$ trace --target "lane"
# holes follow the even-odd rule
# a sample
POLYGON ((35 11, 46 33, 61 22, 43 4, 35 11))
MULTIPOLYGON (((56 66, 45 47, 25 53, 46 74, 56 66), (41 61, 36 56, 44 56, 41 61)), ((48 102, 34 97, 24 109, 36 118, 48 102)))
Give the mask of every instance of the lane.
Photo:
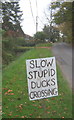
POLYGON ((57 62, 59 65, 65 78, 66 78, 69 84, 70 88, 72 88, 72 47, 65 43, 54 43, 53 48, 52 46, 52 51, 54 55, 56 58, 57 62))

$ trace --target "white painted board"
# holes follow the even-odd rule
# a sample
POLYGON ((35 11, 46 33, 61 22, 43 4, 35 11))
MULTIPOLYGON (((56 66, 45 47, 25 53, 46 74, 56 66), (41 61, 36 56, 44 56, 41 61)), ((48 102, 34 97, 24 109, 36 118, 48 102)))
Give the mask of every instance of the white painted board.
POLYGON ((28 85, 28 90, 29 98, 30 100, 34 100, 46 98, 56 96, 58 96, 58 92, 57 77, 56 66, 56 62, 55 57, 48 57, 50 58, 46 58, 30 59, 26 60, 27 75, 28 85))

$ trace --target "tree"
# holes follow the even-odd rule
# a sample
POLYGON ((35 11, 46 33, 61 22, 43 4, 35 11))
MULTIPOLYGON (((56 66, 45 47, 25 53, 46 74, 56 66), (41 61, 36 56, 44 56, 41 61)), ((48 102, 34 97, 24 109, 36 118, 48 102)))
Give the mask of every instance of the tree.
POLYGON ((2 3, 2 12, 3 16, 2 14, 3 18, 2 17, 3 21, 3 24, 2 25, 4 30, 13 30, 17 31, 20 26, 21 21, 22 19, 21 20, 22 15, 22 11, 20 11, 19 3, 17 2, 6 2, 2 3))
POLYGON ((46 35, 46 39, 47 39, 52 42, 56 42, 54 41, 59 40, 59 31, 56 27, 52 26, 47 26, 45 25, 43 29, 43 30, 46 35))
POLYGON ((56 23, 58 25, 58 29, 67 37, 67 41, 70 42, 72 41, 72 3, 70 2, 66 2, 62 1, 60 2, 53 2, 53 5, 52 3, 51 7, 53 10, 53 23, 56 23))
POLYGON ((50 37, 50 33, 49 35, 50 30, 49 25, 47 26, 45 25, 43 29, 43 30, 46 35, 46 39, 49 39, 50 37))
POLYGON ((40 42, 44 42, 46 37, 46 34, 45 33, 41 31, 42 32, 36 32, 38 33, 34 34, 34 38, 37 40, 40 40, 40 42))

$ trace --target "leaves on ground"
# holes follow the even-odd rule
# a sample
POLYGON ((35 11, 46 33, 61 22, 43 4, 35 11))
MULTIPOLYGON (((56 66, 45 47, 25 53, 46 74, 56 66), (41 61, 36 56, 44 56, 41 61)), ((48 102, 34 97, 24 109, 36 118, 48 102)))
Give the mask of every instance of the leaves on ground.
POLYGON ((8 66, 3 72, 3 106, 3 118, 56 118, 67 118, 72 117, 72 111, 71 113, 72 108, 71 93, 68 87, 66 86, 67 84, 62 76, 61 72, 59 68, 57 68, 58 77, 59 95, 56 97, 44 99, 39 100, 35 100, 31 101, 29 100, 28 91, 28 87, 26 73, 26 68, 25 63, 26 59, 36 58, 43 57, 48 57, 52 56, 52 54, 50 50, 44 48, 42 48, 37 49, 33 49, 27 52, 23 55, 17 60, 8 66))

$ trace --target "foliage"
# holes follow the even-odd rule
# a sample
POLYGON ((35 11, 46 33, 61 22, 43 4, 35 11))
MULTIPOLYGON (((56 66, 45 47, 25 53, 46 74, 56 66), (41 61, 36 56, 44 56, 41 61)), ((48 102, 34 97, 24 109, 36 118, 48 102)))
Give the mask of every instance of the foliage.
POLYGON ((34 36, 34 37, 36 40, 40 40, 40 42, 44 42, 45 41, 46 35, 44 32, 37 32, 34 36))
POLYGON ((9 1, 11 2, 6 2, 2 1, 2 9, 1 7, 2 15, 2 31, 0 31, 0 32, 2 35, 2 50, 3 60, 3 64, 9 64, 10 61, 14 60, 16 53, 14 50, 15 50, 16 46, 20 45, 21 46, 25 44, 25 41, 23 37, 23 39, 18 37, 18 36, 22 36, 22 32, 23 34, 20 24, 22 20, 21 18, 22 16, 22 11, 20 11, 19 2, 15 1, 13 2, 9 1))
POLYGON ((33 47, 37 44, 36 41, 37 40, 26 40, 26 42, 25 46, 28 47, 33 47))
POLYGON ((3 58, 2 56, 3 62, 3 64, 8 64, 13 60, 15 59, 18 54, 19 52, 19 54, 23 52, 25 52, 30 49, 30 48, 35 46, 37 44, 35 43, 37 42, 33 41, 29 40, 31 41, 25 40, 25 38, 21 37, 14 37, 16 38, 12 37, 5 37, 7 38, 3 37, 2 42, 2 54, 3 58))
POLYGON ((56 12, 53 12, 54 19, 53 19, 56 24, 61 24, 61 23, 69 21, 72 22, 72 3, 70 2, 66 2, 62 1, 64 2, 61 2, 57 3, 59 2, 54 2, 51 6, 52 9, 55 10, 56 10, 56 12), (59 10, 57 10, 57 9, 58 9, 59 10))
POLYGON ((2 49, 6 51, 7 50, 8 51, 12 51, 14 46, 14 44, 13 39, 7 38, 6 39, 2 39, 2 49))
POLYGON ((62 119, 63 118, 72 118, 72 97, 71 92, 66 81, 63 77, 59 68, 57 66, 57 72, 59 95, 56 97, 49 98, 40 100, 32 101, 29 100, 28 95, 28 86, 26 77, 26 59, 50 57, 53 56, 50 49, 46 48, 35 48, 29 51, 28 51, 21 56, 20 57, 20 58, 13 62, 6 68, 3 71, 3 90, 3 100, 2 104, 3 108, 3 114, 2 118, 36 118, 58 118, 62 119))
POLYGON ((45 25, 43 29, 43 30, 46 35, 46 39, 47 39, 52 42, 55 42, 57 38, 58 41, 59 39, 59 31, 56 27, 52 26, 47 26, 45 25))
POLYGON ((22 15, 22 11, 20 11, 19 3, 17 2, 6 2, 2 3, 2 13, 3 19, 2 17, 3 21, 2 25, 3 24, 2 26, 4 30, 14 30, 15 31, 19 29, 21 20, 23 19, 21 19, 22 15))
POLYGON ((14 41, 15 45, 18 46, 25 46, 26 42, 24 37, 16 37, 16 39, 14 41))
POLYGON ((2 58, 3 68, 5 64, 8 65, 10 61, 13 61, 14 60, 14 56, 9 52, 7 52, 3 50, 2 53, 2 58))
POLYGON ((72 41, 72 2, 66 2, 62 1, 60 2, 53 2, 51 5, 51 6, 53 13, 53 23, 56 23, 57 24, 60 31, 67 37, 67 41, 70 42, 72 41))
POLYGON ((50 37, 50 32, 49 34, 50 30, 50 27, 45 25, 43 29, 43 30, 46 35, 46 39, 49 39, 50 37))
POLYGON ((40 43, 35 46, 37 47, 47 47, 47 48, 52 46, 52 43, 41 43, 43 44, 40 43))
POLYGON ((60 29, 63 34, 63 38, 65 42, 71 43, 72 41, 72 23, 68 22, 65 22, 61 24, 58 26, 59 31, 60 29))
POLYGON ((20 52, 24 52, 30 49, 31 48, 27 47, 18 46, 14 48, 15 53, 20 52))

